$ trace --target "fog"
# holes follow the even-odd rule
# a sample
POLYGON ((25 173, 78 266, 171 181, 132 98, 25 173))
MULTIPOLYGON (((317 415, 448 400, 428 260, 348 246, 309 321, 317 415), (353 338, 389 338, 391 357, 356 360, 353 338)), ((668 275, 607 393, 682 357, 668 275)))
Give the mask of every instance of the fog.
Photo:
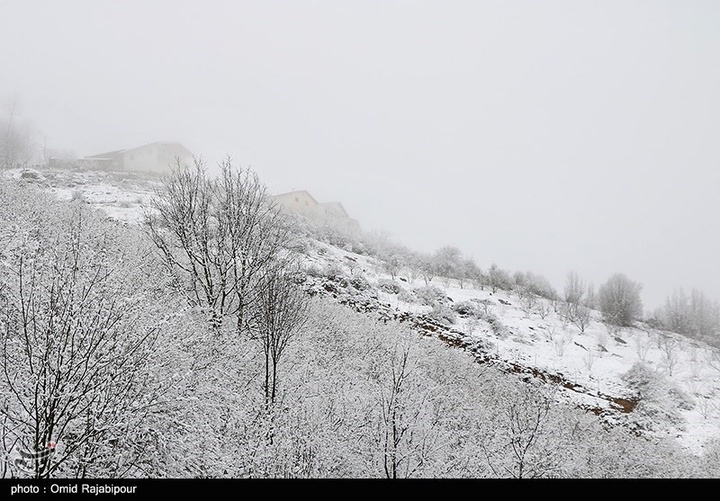
POLYGON ((178 141, 213 165, 225 155, 256 171, 274 194, 304 188, 320 201, 340 201, 366 230, 380 231, 416 250, 428 251, 454 244, 484 268, 493 263, 512 271, 531 271, 545 276, 560 290, 570 270, 598 286, 617 271, 642 284, 646 310, 660 305, 675 288, 700 289, 714 300, 720 299, 720 246, 717 191, 720 185, 720 5, 718 1, 404 1, 400 0, 176 1, 69 1, 0 0, 0 100, 4 111, 14 102, 48 148, 74 151, 79 157, 159 141, 178 141))

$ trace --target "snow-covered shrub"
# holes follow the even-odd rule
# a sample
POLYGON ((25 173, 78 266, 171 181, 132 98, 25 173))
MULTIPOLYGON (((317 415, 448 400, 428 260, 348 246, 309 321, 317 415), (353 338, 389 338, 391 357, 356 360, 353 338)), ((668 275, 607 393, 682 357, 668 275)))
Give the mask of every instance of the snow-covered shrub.
POLYGON ((320 277, 324 275, 324 273, 322 269, 318 266, 314 264, 310 264, 312 265, 307 266, 305 270, 305 271, 308 276, 315 277, 320 277))
POLYGON ((327 266, 323 271, 323 275, 327 278, 334 281, 339 281, 342 279, 347 280, 346 274, 342 267, 338 264, 332 263, 327 266))
POLYGON ((470 301, 463 301, 454 304, 452 308, 456 312, 462 316, 466 316, 479 317, 481 314, 481 310, 479 306, 476 302, 470 301))
POLYGON ((73 201, 84 202, 85 200, 85 196, 83 192, 83 191, 76 189, 72 191, 71 196, 71 200, 73 201))
POLYGON ((636 362, 631 369, 621 375, 621 379, 634 391, 639 402, 635 410, 636 414, 644 418, 644 423, 648 428, 653 429, 653 422, 664 421, 676 425, 681 425, 684 421, 678 410, 688 410, 693 408, 694 404, 691 398, 661 372, 653 369, 641 362, 636 362))
POLYGON ((509 335, 509 331, 507 327, 503 324, 499 317, 491 313, 486 313, 482 312, 478 315, 480 319, 483 320, 489 324, 494 334, 500 338, 505 339, 509 335))
POLYGON ((447 297, 444 291, 438 287, 430 285, 424 286, 414 289, 415 294, 423 305, 432 306, 439 304, 443 304, 447 301, 447 297))
POLYGON ((703 454, 700 459, 700 463, 703 470, 702 472, 706 478, 720 478, 720 438, 713 438, 704 443, 703 450, 703 454))
POLYGON ((370 289, 370 284, 364 275, 360 274, 354 274, 349 280, 350 285, 356 290, 360 292, 370 289))
POLYGON ((397 299, 404 302, 409 303, 414 303, 418 302, 416 297, 413 293, 408 291, 403 288, 401 288, 397 295, 397 299))
POLYGON ((457 323, 457 314, 450 308, 443 304, 437 303, 432 306, 432 310, 428 314, 429 317, 437 321, 446 325, 451 325, 457 323))
POLYGON ((401 292, 402 288, 398 283, 392 280, 382 278, 378 280, 378 287, 383 291, 390 294, 398 294, 401 292))

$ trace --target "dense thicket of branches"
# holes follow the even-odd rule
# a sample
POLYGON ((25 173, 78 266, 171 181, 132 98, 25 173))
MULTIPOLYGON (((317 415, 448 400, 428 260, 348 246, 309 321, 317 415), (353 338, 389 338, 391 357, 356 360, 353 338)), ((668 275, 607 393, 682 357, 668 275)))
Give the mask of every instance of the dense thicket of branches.
POLYGON ((151 451, 153 437, 142 431, 147 415, 153 412, 163 384, 153 376, 154 354, 161 329, 154 315, 163 304, 162 295, 145 281, 146 266, 141 247, 132 249, 133 235, 101 220, 98 215, 79 205, 50 204, 31 190, 10 192, 6 186, 0 198, 0 212, 4 215, 0 228, 0 333, 2 340, 0 347, 3 434, 3 450, 27 453, 29 458, 14 465, 34 477, 110 475, 136 475, 144 470, 146 461, 137 454, 143 447, 151 451))

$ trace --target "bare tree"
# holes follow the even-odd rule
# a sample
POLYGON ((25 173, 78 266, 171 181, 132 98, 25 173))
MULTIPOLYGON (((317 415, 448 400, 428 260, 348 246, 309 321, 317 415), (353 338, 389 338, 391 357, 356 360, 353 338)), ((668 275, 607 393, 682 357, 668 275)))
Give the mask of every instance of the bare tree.
POLYGON ((471 256, 462 260, 459 270, 458 275, 459 284, 461 288, 464 288, 464 284, 468 282, 472 283, 478 279, 481 273, 480 269, 471 256))
POLYGON ((416 255, 416 260, 415 265, 418 269, 426 285, 428 285, 438 273, 438 268, 437 263, 433 255, 421 254, 416 255))
POLYGON ((12 168, 27 167, 35 156, 37 148, 35 141, 35 134, 31 122, 21 120, 19 100, 14 97, 5 107, 3 115, 0 118, 0 168, 8 169, 12 168))
POLYGON ((256 306, 253 310, 252 323, 255 338, 260 341, 264 357, 264 373, 263 388, 266 406, 271 407, 276 400, 279 382, 278 375, 278 368, 289 342, 307 320, 308 297, 298 285, 299 272, 284 262, 279 262, 265 270, 260 282, 256 306))
POLYGON ((539 478, 551 476, 559 469, 562 459, 552 438, 556 431, 550 429, 553 396, 543 394, 537 388, 521 386, 517 390, 501 396, 501 408, 496 436, 489 437, 489 442, 483 448, 489 466, 496 475, 518 478, 539 478))
POLYGON ((642 362, 646 361, 649 350, 651 347, 651 341, 648 333, 645 336, 637 335, 634 340, 636 351, 638 357, 642 362))
POLYGON ((400 272, 405 263, 403 255, 396 253, 392 253, 384 259, 383 264, 384 270, 388 272, 391 276, 392 280, 395 280, 400 272))
POLYGON ((631 326, 635 320, 641 316, 643 312, 642 303, 640 296, 642 285, 632 281, 622 274, 615 274, 604 284, 600 287, 598 295, 599 304, 604 320, 608 323, 624 327, 631 326))
POLYGON ((216 327, 227 314, 235 316, 238 333, 247 327, 247 313, 258 300, 261 289, 260 281, 265 269, 286 252, 291 235, 279 207, 271 201, 257 175, 249 170, 235 170, 229 158, 220 164, 221 174, 219 178, 208 178, 203 161, 196 159, 192 167, 180 165, 179 161, 175 170, 164 182, 146 215, 148 232, 159 250, 166 268, 192 304, 208 309, 211 321, 216 327))
POLYGON ((720 331, 720 305, 716 302, 712 302, 700 291, 693 289, 688 297, 683 290, 679 289, 666 299, 666 303, 656 311, 656 316, 664 328, 685 335, 710 342, 716 342, 720 331))
POLYGON ((564 300, 570 304, 579 304, 584 298, 586 291, 586 283, 580 278, 576 272, 570 272, 567 277, 564 290, 564 300))
POLYGON ((435 251, 433 256, 437 269, 438 275, 444 277, 448 286, 449 286, 451 279, 459 279, 462 274, 462 253, 457 247, 451 246, 444 246, 435 251))
POLYGON ((676 339, 669 337, 663 337, 662 342, 662 351, 663 355, 662 364, 667 370, 669 375, 672 375, 674 370, 679 362, 678 349, 679 343, 676 339))
POLYGON ((540 317, 543 321, 552 311, 552 307, 549 300, 544 299, 540 298, 537 306, 536 311, 540 317))
POLYGON ((409 427, 402 419, 403 408, 401 399, 405 390, 406 382, 410 372, 408 365, 408 351, 404 350, 394 362, 391 367, 391 385, 387 395, 383 395, 381 408, 382 412, 383 434, 382 438, 383 452, 383 468, 387 478, 397 478, 399 468, 403 459, 400 452, 401 443, 409 427))
POLYGON ((487 275, 488 283, 493 293, 500 289, 509 290, 512 288, 512 279, 508 271, 502 269, 494 263, 492 263, 487 275))
POLYGON ((591 315, 591 311, 588 302, 589 299, 588 292, 592 290, 579 277, 575 272, 570 272, 567 278, 564 291, 564 297, 565 301, 564 310, 564 319, 577 327, 583 334, 590 321, 591 315))
POLYGON ((390 383, 382 390, 380 404, 381 414, 379 440, 382 451, 383 472, 387 478, 408 478, 420 473, 438 446, 437 441, 438 436, 437 429, 440 418, 431 399, 431 390, 418 388, 415 372, 417 368, 407 345, 395 346, 385 384, 390 383))

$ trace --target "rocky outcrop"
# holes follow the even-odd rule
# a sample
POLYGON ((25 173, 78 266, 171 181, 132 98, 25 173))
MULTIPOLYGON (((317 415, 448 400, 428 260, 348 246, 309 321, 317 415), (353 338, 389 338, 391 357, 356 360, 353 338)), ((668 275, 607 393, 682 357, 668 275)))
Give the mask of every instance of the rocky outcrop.
POLYGON ((592 397, 598 405, 580 405, 585 409, 614 424, 618 415, 631 414, 639 402, 632 399, 617 397, 592 390, 568 379, 562 373, 552 373, 519 363, 504 360, 493 354, 489 344, 465 334, 423 314, 415 314, 393 308, 390 304, 381 301, 372 289, 367 289, 361 292, 352 289, 348 280, 341 277, 308 277, 304 285, 309 295, 321 295, 329 297, 359 313, 374 315, 382 322, 396 322, 408 325, 413 330, 424 336, 434 336, 453 348, 461 349, 471 354, 477 363, 489 364, 507 373, 518 375, 521 380, 528 382, 533 379, 559 387, 565 390, 592 397))

